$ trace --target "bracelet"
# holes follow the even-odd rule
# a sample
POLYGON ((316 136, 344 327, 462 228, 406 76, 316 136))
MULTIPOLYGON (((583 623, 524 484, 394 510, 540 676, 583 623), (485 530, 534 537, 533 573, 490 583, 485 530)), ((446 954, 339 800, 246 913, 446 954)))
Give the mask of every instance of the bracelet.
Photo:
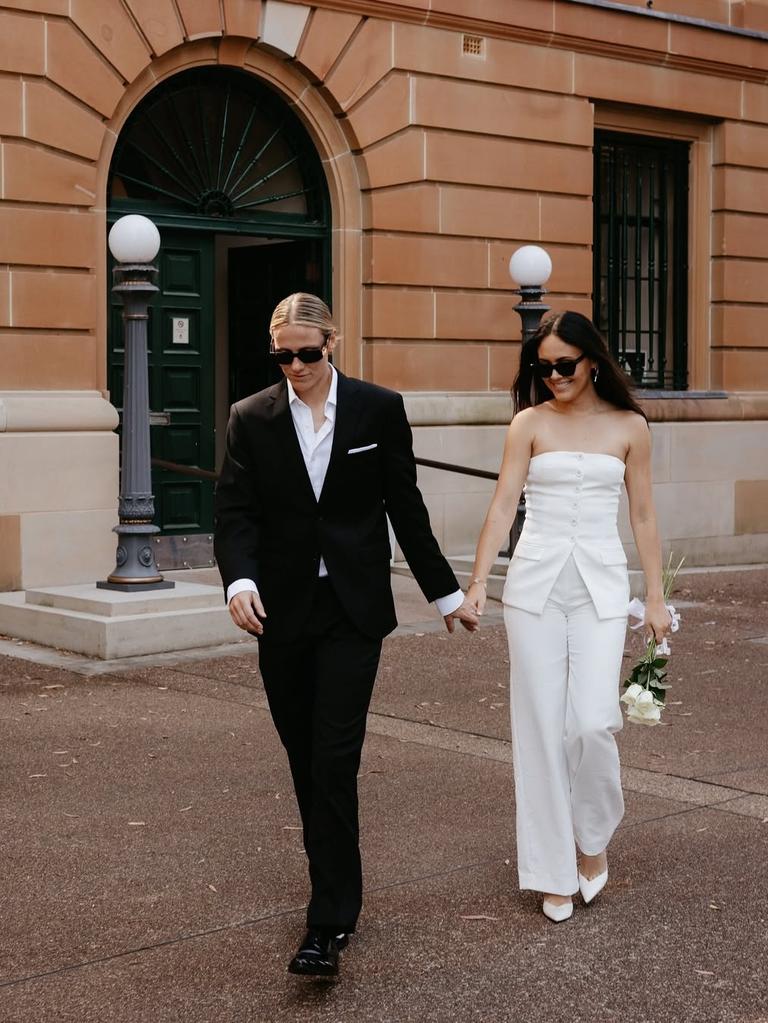
POLYGON ((472 579, 471 584, 480 584, 484 586, 487 590, 487 581, 483 579, 479 578, 476 578, 472 579))

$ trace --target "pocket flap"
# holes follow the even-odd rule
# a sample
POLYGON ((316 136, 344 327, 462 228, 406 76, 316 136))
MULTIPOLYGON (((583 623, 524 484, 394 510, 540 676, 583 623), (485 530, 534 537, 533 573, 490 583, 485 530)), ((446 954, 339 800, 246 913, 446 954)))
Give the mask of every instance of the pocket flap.
POLYGON ((601 550, 601 560, 604 565, 627 565, 627 559, 625 551, 620 547, 615 547, 601 550))
POLYGON ((518 542, 514 549, 513 556, 529 560, 541 560, 545 548, 525 542, 518 542))

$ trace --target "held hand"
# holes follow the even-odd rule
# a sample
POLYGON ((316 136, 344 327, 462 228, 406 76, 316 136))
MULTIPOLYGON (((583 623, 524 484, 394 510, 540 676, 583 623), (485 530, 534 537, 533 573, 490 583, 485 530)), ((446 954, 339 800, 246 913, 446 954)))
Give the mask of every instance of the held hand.
POLYGON ((467 602, 475 607, 478 617, 483 615, 487 599, 487 587, 481 582, 473 582, 467 591, 467 602))
POLYGON ((229 611, 233 621, 241 629, 253 635, 262 635, 264 630, 262 619, 266 619, 266 613, 259 595, 252 591, 243 591, 233 596, 229 603, 229 611))
POLYGON ((671 617, 664 604, 663 599, 647 600, 645 612, 645 635, 649 642, 653 637, 658 645, 671 632, 671 617))
POLYGON ((454 619, 458 619, 467 631, 473 632, 478 628, 479 622, 475 607, 465 598, 462 605, 449 615, 443 616, 449 633, 453 633, 454 629, 454 619))

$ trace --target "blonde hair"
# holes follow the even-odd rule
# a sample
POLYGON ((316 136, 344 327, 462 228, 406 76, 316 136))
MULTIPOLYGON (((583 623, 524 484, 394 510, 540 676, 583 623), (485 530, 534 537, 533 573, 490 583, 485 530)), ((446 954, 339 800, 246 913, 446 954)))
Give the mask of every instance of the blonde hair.
POLYGON ((270 321, 270 336, 278 328, 286 324, 294 324, 317 328, 327 337, 336 335, 336 328, 329 309, 325 302, 313 294, 299 292, 290 295, 282 300, 275 308, 270 321))

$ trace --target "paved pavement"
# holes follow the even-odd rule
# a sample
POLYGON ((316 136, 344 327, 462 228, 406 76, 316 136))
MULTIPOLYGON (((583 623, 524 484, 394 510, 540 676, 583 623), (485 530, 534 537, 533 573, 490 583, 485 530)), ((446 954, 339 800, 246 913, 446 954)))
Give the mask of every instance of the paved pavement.
POLYGON ((677 597, 685 615, 671 661, 672 689, 663 727, 626 726, 620 736, 627 814, 611 848, 609 888, 593 907, 578 905, 571 921, 554 926, 540 914, 534 895, 516 890, 505 640, 497 607, 477 635, 446 635, 408 579, 395 579, 402 629, 386 642, 360 778, 366 887, 365 911, 336 985, 287 976, 284 965, 301 933, 306 892, 304 859, 287 769, 267 715, 253 642, 179 658, 169 655, 114 665, 0 640, 2 895, 0 923, 0 1022, 5 1023, 231 1023, 312 1020, 334 1023, 564 1022, 571 1023, 768 1023, 768 570, 685 575, 677 597))

